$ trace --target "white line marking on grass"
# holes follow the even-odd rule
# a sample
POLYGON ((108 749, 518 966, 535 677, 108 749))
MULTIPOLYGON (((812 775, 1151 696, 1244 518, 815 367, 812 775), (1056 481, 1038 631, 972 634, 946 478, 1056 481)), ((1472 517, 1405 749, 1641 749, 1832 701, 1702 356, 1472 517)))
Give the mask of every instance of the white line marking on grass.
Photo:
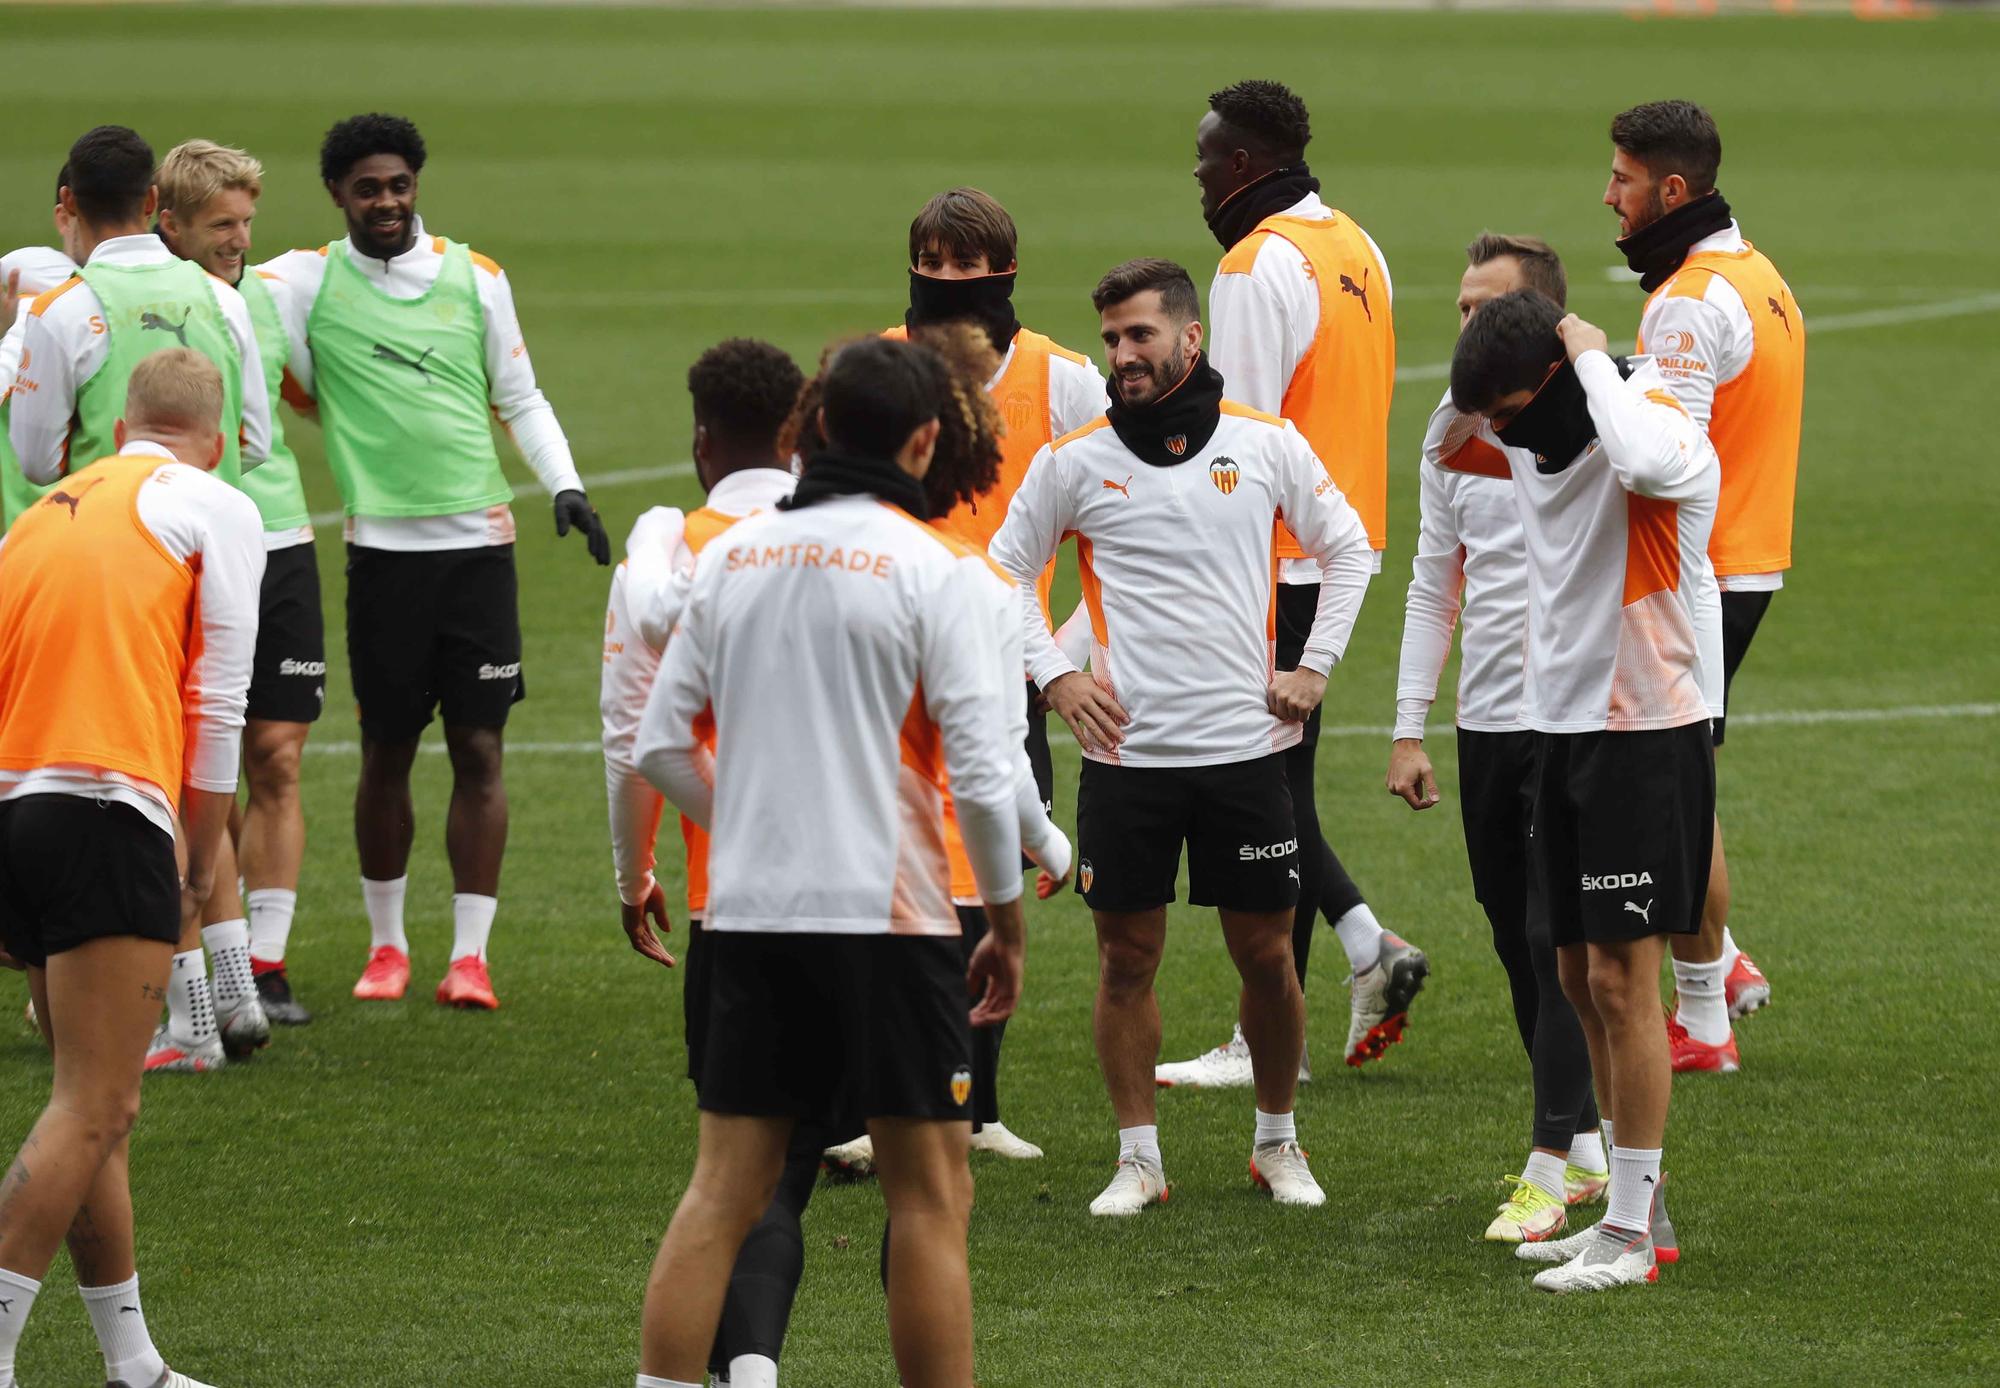
MULTIPOLYGON (((1738 726, 1814 726, 1828 724, 1891 722, 1942 719, 1951 720, 2000 716, 2000 703, 1967 703, 1944 705, 1914 705, 1882 708, 1751 711, 1730 716, 1738 726)), ((601 744, 594 741, 528 741, 506 743, 507 753, 530 755, 576 755, 601 753, 601 744)), ((1393 727, 1385 725, 1335 725, 1322 727, 1321 737, 1366 738, 1389 738, 1393 727)), ((361 748, 357 741, 307 741, 306 752, 330 756, 357 756, 361 748)), ((1051 738, 1073 740, 1067 728, 1053 723, 1049 730, 1051 738)), ((441 741, 423 744, 422 752, 441 756, 446 750, 441 741)))
MULTIPOLYGON (((1889 326, 2000 311, 2000 291, 1948 300, 1820 317, 1808 320, 1809 331, 1813 334, 1889 326)), ((582 478, 587 490, 694 475, 691 460, 668 464, 614 471, 582 478)), ((1450 362, 1401 368, 1395 373, 1398 383, 1448 379, 1450 362)), ((340 510, 314 513, 310 522, 316 527, 332 526, 343 520, 340 510)), ((523 482, 522 491, 540 493, 545 492, 538 482, 523 482)))

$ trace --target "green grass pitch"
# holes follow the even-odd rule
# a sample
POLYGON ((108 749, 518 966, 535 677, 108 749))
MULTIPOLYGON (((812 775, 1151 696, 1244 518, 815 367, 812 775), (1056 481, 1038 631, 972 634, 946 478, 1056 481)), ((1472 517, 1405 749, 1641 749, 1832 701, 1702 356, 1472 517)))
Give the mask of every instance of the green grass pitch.
MULTIPOLYGON (((342 233, 315 176, 318 138, 336 117, 382 107, 415 117, 431 145, 421 212, 509 268, 539 372, 588 478, 686 459, 685 366, 723 335, 767 335, 810 362, 826 339, 899 319, 907 219, 930 192, 970 182, 1001 196, 1023 227, 1022 316, 1073 347, 1094 346, 1088 286, 1127 255, 1174 255, 1205 285, 1216 258, 1188 171, 1205 93, 1246 74, 1289 80, 1314 110, 1313 168, 1390 259, 1403 364, 1434 368, 1449 355, 1462 245, 1482 227, 1546 234, 1569 260, 1575 308, 1629 341, 1641 299, 1609 276, 1615 221, 1600 205, 1610 113, 1642 98, 1685 94, 1712 106, 1728 141, 1721 185, 1814 324, 1795 568, 1736 687, 1738 713, 1978 704, 2000 689, 1990 395, 2000 363, 1992 247, 2000 26, 1990 14, 1866 26, 1844 18, 1639 22, 1617 16, 1307 13, 796 13, 70 8, 0 14, 8 136, 0 148, 0 242, 46 240, 50 187, 70 139, 100 120, 133 123, 161 149, 198 134, 248 146, 267 163, 258 256, 342 233), (1984 294, 1986 311, 1918 316, 1984 294)), ((1993 1381, 2000 1373, 1994 1002, 2000 721, 1978 715, 1741 727, 1720 764, 1740 937, 1775 980, 1775 1007, 1742 1025, 1743 1073, 1677 1085, 1668 1146, 1685 1259, 1652 1290, 1558 1303, 1479 1234, 1527 1140, 1528 1074, 1464 869, 1445 703, 1431 736, 1449 803, 1419 818, 1381 791, 1387 736, 1331 736, 1320 754, 1321 814, 1383 920, 1426 947, 1437 967, 1405 1043, 1363 1074, 1337 1064, 1346 1011, 1339 947, 1323 934, 1308 992, 1319 1078, 1300 1097, 1300 1128, 1331 1201, 1317 1214, 1273 1210, 1247 1184, 1248 1096, 1166 1094, 1161 1109, 1173 1204, 1115 1227, 1085 1217, 1115 1149, 1087 1032, 1094 956, 1087 915, 1072 897, 1032 911, 1027 998, 1009 1036, 1003 1091, 1008 1122, 1050 1151, 1034 1165, 980 1161, 972 1254, 982 1383, 1112 1385, 1993 1381)), ((503 1012, 447 1014, 427 1001, 449 941, 443 758, 421 760, 410 912, 417 976, 410 1001, 362 1007, 345 997, 367 943, 348 819, 356 759, 336 747, 308 761, 309 851, 292 973, 319 1021, 212 1080, 149 1080, 134 1156, 143 1273, 155 1336, 176 1365, 223 1385, 630 1384, 644 1272, 692 1163, 693 1099, 681 1072, 679 981, 627 950, 608 871, 600 764, 587 753, 522 749, 509 762, 514 830, 492 956, 503 1012)), ((510 732, 522 744, 592 741, 605 575, 529 493, 517 505, 529 690, 510 732)), ((868 1187, 823 1189, 806 1221, 808 1268, 784 1370, 792 1385, 894 1382, 875 1274, 880 1198, 868 1187)), ((1414 522, 1416 450, 1437 374, 1397 391, 1390 554, 1329 697, 1329 724, 1387 725, 1414 522)), ((1212 920, 1180 907, 1161 984, 1170 1059, 1220 1040, 1235 987, 1212 920)), ((20 1357, 34 1388, 95 1382, 94 1345, 60 1257, 20 1357)), ((0 1145, 12 1150, 47 1093, 48 1060, 11 1011, 0 1024, 0 1145)), ((336 531, 321 533, 335 674, 317 742, 352 745, 336 531)), ((617 539, 646 504, 695 502, 688 476, 592 488, 617 539)), ((316 506, 334 504, 312 428, 296 425, 316 506)), ((1074 747, 1058 757, 1060 818, 1073 815, 1074 747)))

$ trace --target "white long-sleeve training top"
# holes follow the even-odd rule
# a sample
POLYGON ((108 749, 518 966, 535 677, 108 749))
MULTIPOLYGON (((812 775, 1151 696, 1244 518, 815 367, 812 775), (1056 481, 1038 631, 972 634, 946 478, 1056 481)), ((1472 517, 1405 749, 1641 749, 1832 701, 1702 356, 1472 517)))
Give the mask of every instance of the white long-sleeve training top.
MULTIPOLYGON (((553 409, 537 384, 507 277, 497 263, 475 253, 472 264, 484 322, 484 354, 490 405, 540 483, 551 494, 582 487, 568 441, 553 409)), ((409 249, 386 261, 353 252, 347 237, 315 250, 291 250, 256 268, 276 275, 286 282, 287 293, 278 299, 289 339, 288 373, 293 384, 307 397, 315 396, 312 355, 305 331, 325 279, 327 256, 342 254, 369 282, 393 299, 417 299, 430 292, 443 265, 442 239, 432 236, 417 217, 414 238, 409 249)), ((407 551, 444 550, 513 543, 516 531, 510 507, 503 506, 452 515, 432 517, 348 517, 345 533, 347 541, 370 548, 407 551)))
POLYGON ((11 275, 18 273, 18 308, 15 320, 0 339, 0 399, 12 388, 20 360, 22 343, 33 299, 75 274, 78 268, 62 250, 30 244, 0 256, 0 285, 4 285, 11 275))
POLYGON ((1649 358, 1634 358, 1629 380, 1607 354, 1592 350, 1575 362, 1599 437, 1561 471, 1545 472, 1524 449, 1503 449, 1484 424, 1442 460, 1443 467, 1513 478, 1524 528, 1529 582, 1527 662, 1521 725, 1552 733, 1665 729, 1722 716, 1721 603, 1707 549, 1719 488, 1720 468, 1712 447, 1649 358))
POLYGON ((993 580, 984 559, 874 497, 852 496, 746 518, 706 547, 642 719, 635 750, 639 770, 711 836, 707 928, 723 931, 957 936, 943 832, 940 780, 947 769, 963 836, 984 901, 1004 905, 1022 893, 1015 800, 1017 682, 1005 678, 984 586, 993 580), (711 709, 718 742, 712 763, 693 734, 694 719, 711 709))
POLYGON ((1479 421, 1458 413, 1447 390, 1428 423, 1420 468, 1419 531, 1407 595, 1396 698, 1395 738, 1422 738, 1458 623, 1461 658, 1457 688, 1456 727, 1473 731, 1502 732, 1516 729, 1524 681, 1528 591, 1524 532, 1512 481, 1452 471, 1436 465, 1445 452, 1457 450, 1479 421))
POLYGON ((1038 453, 991 547, 992 559, 1020 585, 1027 670, 1040 687, 1078 668, 1058 647, 1034 598, 1033 583, 1067 533, 1075 533, 1092 629, 1091 668, 1131 717, 1116 750, 1084 749, 1093 760, 1132 766, 1193 766, 1248 760, 1285 749, 1301 739, 1302 726, 1271 714, 1266 698, 1275 667, 1273 522, 1280 514, 1321 573, 1318 612, 1300 664, 1327 675, 1343 654, 1372 571, 1372 555, 1363 525, 1295 427, 1277 417, 1227 401, 1207 446, 1170 467, 1153 467, 1129 451, 1104 419, 1038 453))
MULTIPOLYGON (((79 390, 105 361, 110 343, 98 320, 103 307, 87 282, 81 282, 34 311, 23 307, 25 323, 10 409, 10 438, 25 477, 39 485, 57 481, 72 460, 80 467, 96 459, 70 460, 66 453, 79 390)), ((271 438, 271 409, 249 309, 238 290, 211 275, 205 277, 238 351, 241 364, 241 467, 249 471, 268 457, 271 438)), ((156 235, 149 233, 109 238, 91 251, 89 265, 148 265, 174 262, 176 258, 156 235)))
MULTIPOLYGON (((256 638, 265 557, 261 517, 248 496, 200 468, 176 462, 155 472, 137 494, 138 518, 169 555, 195 571, 194 629, 188 636, 190 659, 184 678, 184 710, 187 728, 185 785, 202 791, 235 793, 238 785, 239 759, 256 638)), ((0 801, 31 794, 69 794, 130 805, 172 838, 177 833, 173 805, 180 791, 102 768, 54 765, 23 773, 0 770, 0 801)), ((175 457, 168 449, 147 441, 129 442, 119 456, 175 457)))

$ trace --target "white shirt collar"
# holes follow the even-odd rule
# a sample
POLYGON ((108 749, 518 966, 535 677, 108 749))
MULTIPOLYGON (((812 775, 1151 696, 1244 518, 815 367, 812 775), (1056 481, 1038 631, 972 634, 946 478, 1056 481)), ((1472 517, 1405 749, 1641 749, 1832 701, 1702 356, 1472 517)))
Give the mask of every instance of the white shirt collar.
POLYGON ((150 232, 135 234, 110 238, 98 244, 88 258, 87 264, 136 265, 170 262, 175 258, 160 238, 150 232))
POLYGON ((1004 377, 1014 357, 1019 334, 1018 329, 1015 338, 1011 339, 998 367, 986 384, 985 388, 990 393, 995 389, 1004 377))
POLYGON ((729 514, 746 515, 755 510, 769 507, 793 492, 797 481, 790 472, 776 467, 758 467, 731 473, 718 480, 708 494, 708 505, 714 509, 729 514))
POLYGON ((358 251, 353 247, 351 237, 343 237, 337 244, 347 255, 351 263, 361 268, 380 267, 385 274, 390 267, 407 268, 422 264, 437 257, 432 238, 427 234, 421 215, 413 215, 414 234, 409 248, 385 261, 358 251))
POLYGON ((151 440, 129 440, 119 451, 119 456, 138 456, 157 457, 176 462, 180 461, 172 451, 164 446, 151 440))
POLYGON ((1309 192, 1299 201, 1279 215, 1317 220, 1331 218, 1333 209, 1327 206, 1316 192, 1309 192))
POLYGON ((1727 228, 1712 234, 1694 243, 1689 250, 1689 255, 1709 252, 1730 253, 1742 252, 1747 244, 1741 234, 1738 223, 1732 219, 1727 228))

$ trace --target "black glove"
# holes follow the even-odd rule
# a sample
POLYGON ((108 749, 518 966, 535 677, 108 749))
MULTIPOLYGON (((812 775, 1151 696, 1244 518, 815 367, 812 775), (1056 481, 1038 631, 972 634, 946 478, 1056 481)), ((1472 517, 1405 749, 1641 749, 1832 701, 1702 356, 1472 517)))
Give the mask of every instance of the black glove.
POLYGON ((573 526, 585 535, 589 553, 601 567, 610 564, 610 541, 597 513, 582 490, 571 489, 558 493, 554 499, 556 530, 559 537, 565 537, 573 526))

